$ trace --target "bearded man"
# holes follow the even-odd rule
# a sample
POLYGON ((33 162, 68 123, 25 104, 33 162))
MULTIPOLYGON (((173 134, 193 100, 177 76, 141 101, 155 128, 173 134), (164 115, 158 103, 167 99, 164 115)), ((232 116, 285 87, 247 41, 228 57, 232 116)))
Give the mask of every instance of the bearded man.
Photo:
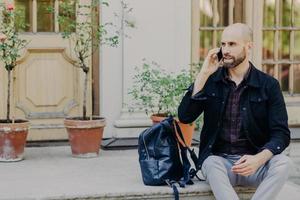
POLYGON ((291 160, 281 152, 290 144, 290 132, 288 128, 288 118, 284 99, 278 81, 274 78, 260 71, 249 61, 250 51, 252 47, 252 30, 245 24, 237 23, 226 27, 222 34, 221 45, 222 59, 218 60, 218 54, 220 47, 210 50, 194 83, 190 86, 179 107, 178 112, 180 121, 184 123, 192 123, 203 111, 204 115, 204 122, 200 138, 199 159, 198 164, 205 179, 210 185, 217 200, 231 200, 240 199, 232 186, 252 186, 257 188, 252 200, 274 200, 287 178, 291 160))

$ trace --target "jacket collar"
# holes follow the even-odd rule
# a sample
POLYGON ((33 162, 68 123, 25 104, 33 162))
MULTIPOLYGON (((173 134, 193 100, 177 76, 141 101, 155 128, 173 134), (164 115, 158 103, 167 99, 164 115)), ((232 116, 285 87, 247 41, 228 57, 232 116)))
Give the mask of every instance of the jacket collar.
MULTIPOLYGON (((248 77, 246 79, 246 85, 254 87, 261 87, 260 76, 258 72, 259 72, 254 65, 250 62, 249 61, 250 69, 251 67, 248 77)), ((222 67, 215 73, 215 77, 214 75, 213 79, 215 82, 222 81, 224 78, 224 74, 226 74, 224 70, 226 70, 226 69, 222 67)))

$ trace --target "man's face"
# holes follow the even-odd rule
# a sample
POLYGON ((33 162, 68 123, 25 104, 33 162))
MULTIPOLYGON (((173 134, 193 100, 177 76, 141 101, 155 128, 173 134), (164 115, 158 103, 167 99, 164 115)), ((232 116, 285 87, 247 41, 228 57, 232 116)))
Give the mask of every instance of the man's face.
POLYGON ((223 67, 228 68, 234 68, 240 64, 245 60, 246 56, 246 51, 244 47, 243 46, 241 53, 240 51, 237 55, 232 53, 223 53, 223 67))
POLYGON ((221 45, 222 43, 223 62, 223 66, 226 68, 234 68, 236 67, 248 58, 248 54, 247 43, 245 42, 232 32, 230 33, 224 32, 222 36, 221 45))

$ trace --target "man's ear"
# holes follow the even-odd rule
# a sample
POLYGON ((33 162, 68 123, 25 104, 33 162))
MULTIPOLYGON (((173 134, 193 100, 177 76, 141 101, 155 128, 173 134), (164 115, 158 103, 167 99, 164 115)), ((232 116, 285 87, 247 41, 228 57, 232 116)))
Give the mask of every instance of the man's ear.
POLYGON ((248 42, 247 45, 248 50, 251 51, 253 46, 253 42, 248 42))

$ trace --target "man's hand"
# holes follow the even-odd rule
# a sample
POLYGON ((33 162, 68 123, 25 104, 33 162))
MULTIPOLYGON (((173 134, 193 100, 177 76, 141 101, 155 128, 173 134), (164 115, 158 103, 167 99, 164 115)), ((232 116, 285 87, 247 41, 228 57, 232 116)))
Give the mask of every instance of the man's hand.
POLYGON ((258 159, 256 156, 252 155, 244 155, 238 160, 232 168, 232 171, 237 174, 244 176, 248 176, 254 174, 257 170, 262 164, 258 159))
POLYGON ((273 155, 272 152, 266 149, 261 152, 255 155, 245 155, 240 158, 235 164, 232 168, 232 171, 237 174, 244 176, 249 176, 255 173, 258 169, 260 167, 266 163, 273 155))
POLYGON ((206 57, 202 66, 201 69, 200 73, 204 73, 208 75, 210 75, 214 73, 218 68, 220 66, 220 62, 218 61, 217 54, 219 52, 220 48, 214 48, 209 51, 207 56, 206 57))
POLYGON ((202 90, 206 82, 210 75, 214 73, 218 68, 220 66, 220 62, 218 62, 217 53, 219 52, 220 48, 214 48, 216 49, 211 49, 205 59, 200 71, 196 77, 194 88, 192 95, 194 95, 201 90, 202 90))
POLYGON ((1 32, 0 35, 0 40, 1 42, 5 41, 6 37, 7 39, 6 35, 2 34, 1 32))

